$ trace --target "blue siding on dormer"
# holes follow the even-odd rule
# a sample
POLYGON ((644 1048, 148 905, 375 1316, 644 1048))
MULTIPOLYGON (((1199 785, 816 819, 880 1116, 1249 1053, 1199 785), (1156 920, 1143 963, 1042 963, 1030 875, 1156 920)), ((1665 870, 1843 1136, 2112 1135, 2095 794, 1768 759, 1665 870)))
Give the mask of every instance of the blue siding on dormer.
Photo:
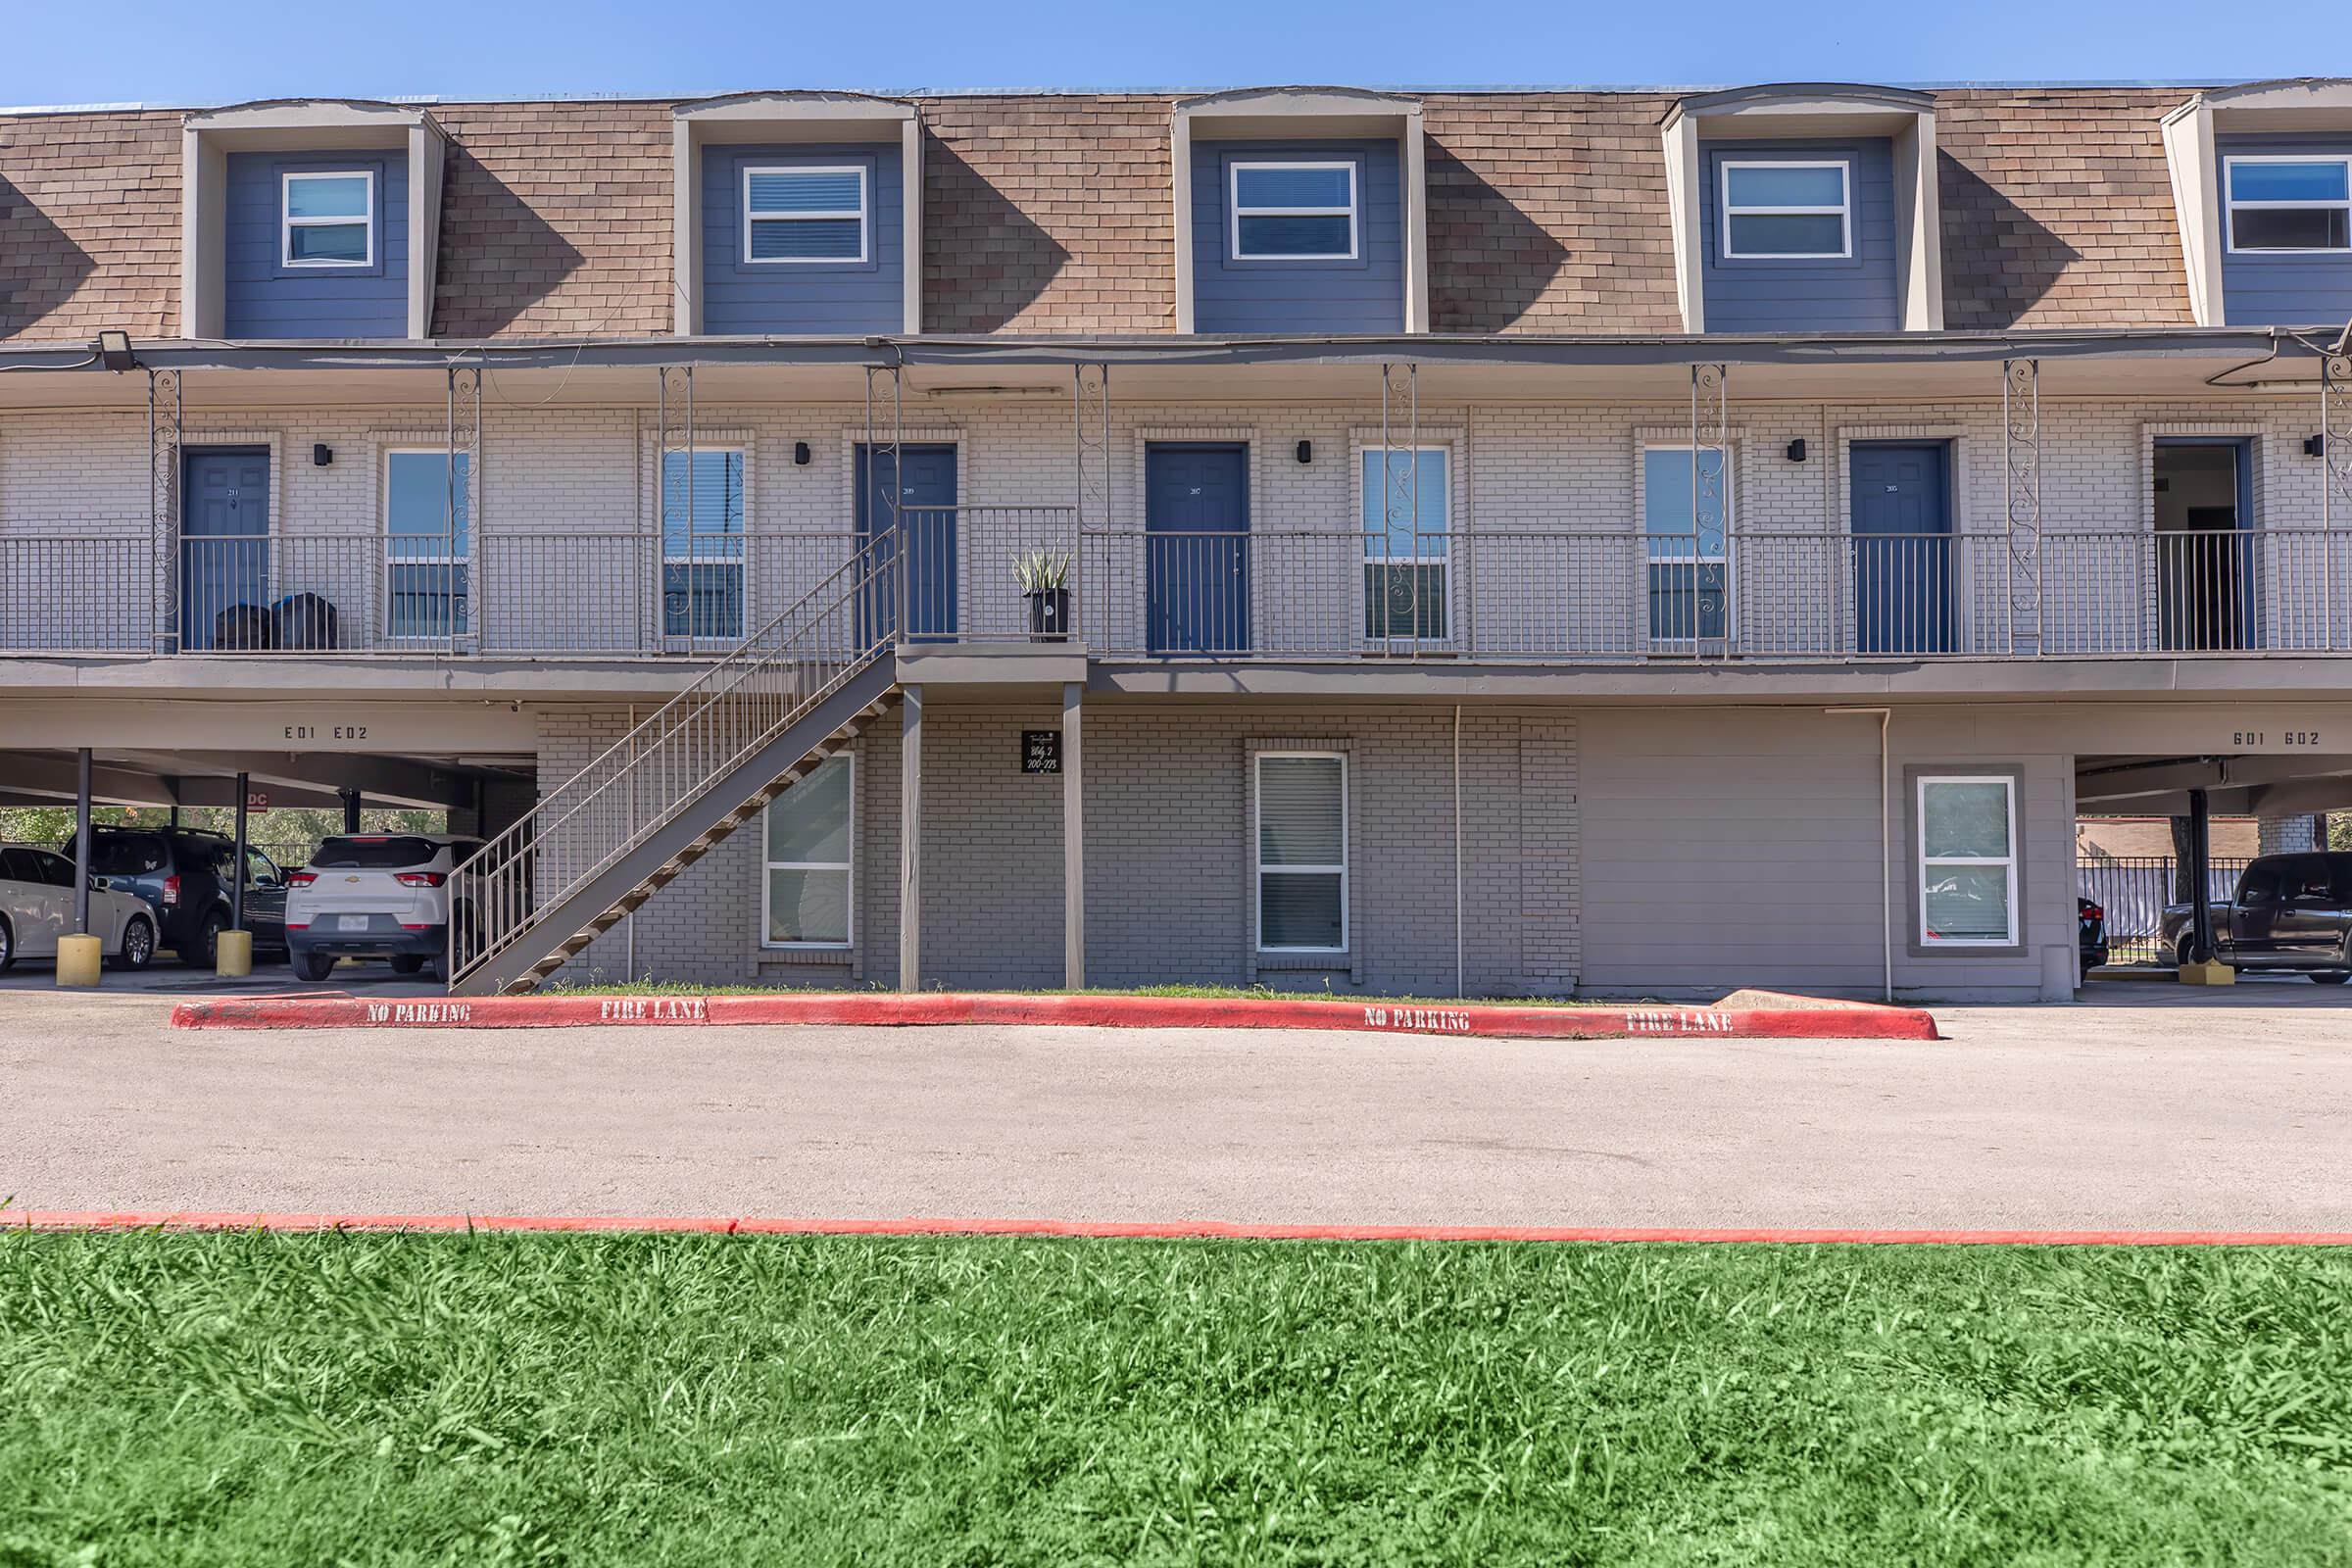
MULTIPOLYGON (((2230 326, 2337 325, 2352 318, 2352 253, 2291 255, 2230 252, 2227 209, 2218 214, 2223 240, 2222 272, 2225 322, 2230 326)), ((2287 155, 2308 154, 2341 155, 2352 151, 2352 136, 2316 136, 2306 134, 2216 137, 2218 200, 2227 200, 2227 159, 2232 154, 2287 155)))
POLYGON ((402 151, 340 154, 231 153, 224 162, 223 332, 230 338, 291 339, 404 338, 408 336, 409 225, 407 157, 402 151), (282 263, 280 175, 289 172, 368 171, 375 177, 373 265, 365 269, 285 268, 282 263))
POLYGON ((1398 147, 1394 141, 1310 141, 1275 143, 1200 142, 1194 145, 1192 159, 1194 325, 1197 332, 1270 334, 1308 332, 1350 333, 1397 332, 1403 329, 1403 220, 1398 147), (1331 161, 1344 156, 1357 162, 1361 257, 1353 262, 1233 261, 1226 219, 1230 164, 1235 161, 1331 161))
POLYGON ((702 154, 703 331, 713 334, 807 334, 894 333, 903 329, 905 262, 902 157, 895 143, 851 146, 707 147, 702 154), (869 255, 864 263, 753 264, 744 259, 742 234, 742 171, 748 167, 809 167, 853 165, 868 170, 869 255))
POLYGON ((1886 137, 1836 142, 1743 141, 1702 145, 1699 219, 1702 232, 1704 326, 1708 332, 1892 331, 1902 327, 1902 292, 1896 267, 1892 144, 1886 137), (1848 162, 1855 256, 1833 261, 1725 260, 1721 219, 1722 166, 1725 161, 1834 158, 1848 162))

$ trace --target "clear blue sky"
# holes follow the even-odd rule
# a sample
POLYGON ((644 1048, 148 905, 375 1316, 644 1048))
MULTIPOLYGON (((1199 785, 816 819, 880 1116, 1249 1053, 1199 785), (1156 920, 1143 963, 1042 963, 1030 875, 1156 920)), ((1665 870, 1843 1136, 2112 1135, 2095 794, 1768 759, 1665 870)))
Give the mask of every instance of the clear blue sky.
POLYGON ((2267 0, 2233 9, 2167 0, 2069 5, 2060 0, 1884 0, 1766 5, 1753 0, 1625 0, 1595 6, 1555 1, 1197 0, 1179 7, 1143 0, 0 0, 0 103, 216 103, 277 95, 507 97, 547 93, 674 95, 773 87, 1211 87, 1290 81, 1376 85, 1723 83, 1798 79, 1887 81, 2225 78, 2352 74, 2352 5, 2345 0, 2267 0))

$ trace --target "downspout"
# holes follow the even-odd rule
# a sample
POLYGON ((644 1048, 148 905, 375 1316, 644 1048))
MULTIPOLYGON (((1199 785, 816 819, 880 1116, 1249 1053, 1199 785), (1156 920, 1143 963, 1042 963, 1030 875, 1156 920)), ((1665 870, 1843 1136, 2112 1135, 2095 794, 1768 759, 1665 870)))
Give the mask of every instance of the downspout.
POLYGON ((1452 767, 1453 771, 1453 835, 1456 955, 1456 997, 1466 997, 1464 957, 1464 900, 1461 791, 1461 707, 1456 703, 1453 712, 1452 767))
POLYGON ((1888 790, 1890 707, 1825 709, 1824 713, 1835 716, 1876 716, 1880 722, 1878 773, 1879 828, 1881 855, 1883 987, 1883 1000, 1891 1004, 1895 999, 1892 980, 1893 915, 1891 835, 1888 826, 1888 790))

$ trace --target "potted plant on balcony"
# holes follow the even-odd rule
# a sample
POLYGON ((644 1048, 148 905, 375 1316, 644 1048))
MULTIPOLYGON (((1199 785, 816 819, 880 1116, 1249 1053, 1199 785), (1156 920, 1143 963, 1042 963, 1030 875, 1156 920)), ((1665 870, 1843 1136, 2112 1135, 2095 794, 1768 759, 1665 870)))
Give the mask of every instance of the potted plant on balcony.
POLYGON ((1071 555, 1033 548, 1013 555, 1012 564, 1015 579, 1027 603, 1030 635, 1033 641, 1059 641, 1068 639, 1071 597, 1067 584, 1071 562, 1071 555))

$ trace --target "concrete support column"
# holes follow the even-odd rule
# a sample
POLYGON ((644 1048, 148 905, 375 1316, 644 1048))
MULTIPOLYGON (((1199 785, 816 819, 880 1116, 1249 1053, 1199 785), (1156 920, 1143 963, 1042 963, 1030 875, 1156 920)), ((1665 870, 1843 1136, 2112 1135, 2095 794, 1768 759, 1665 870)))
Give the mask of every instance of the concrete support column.
POLYGON ((2189 791, 2189 857, 2188 873, 2192 915, 2190 959, 2192 966, 2209 963, 2213 957, 2213 933, 2210 905, 2210 824, 2208 795, 2203 789, 2189 791))
POLYGON ((902 767, 900 930, 900 991, 910 993, 920 991, 921 912, 920 846, 921 840, 921 747, 922 692, 919 684, 906 685, 902 692, 902 767))
POLYGON ((103 966, 102 942, 89 930, 91 866, 92 757, 88 748, 78 750, 76 769, 75 891, 74 933, 59 938, 54 983, 61 987, 91 987, 100 984, 103 966))
POLYGON ((235 777, 234 849, 235 861, 231 870, 230 926, 233 931, 245 930, 245 886, 247 879, 249 775, 240 771, 235 777))
POLYGON ((2233 983, 2234 969, 2216 960, 2210 900, 2210 817, 2208 794, 2200 788, 2189 791, 2189 848, 2192 918, 2189 962, 2180 968, 2179 977, 2182 984, 2227 985, 2233 983))
POLYGON ((222 977, 242 978, 251 974, 252 937, 245 927, 245 890, 248 877, 248 830, 249 775, 240 771, 235 777, 234 850, 232 865, 227 869, 231 889, 229 929, 219 934, 216 952, 216 972, 222 977))
POLYGON ((1062 789, 1064 874, 1065 984, 1072 991, 1086 987, 1082 712, 1083 682, 1065 682, 1062 695, 1061 785, 1062 789))
POLYGON ((92 874, 92 751, 85 747, 78 750, 76 763, 76 804, 74 935, 85 936, 90 932, 90 886, 92 874))

